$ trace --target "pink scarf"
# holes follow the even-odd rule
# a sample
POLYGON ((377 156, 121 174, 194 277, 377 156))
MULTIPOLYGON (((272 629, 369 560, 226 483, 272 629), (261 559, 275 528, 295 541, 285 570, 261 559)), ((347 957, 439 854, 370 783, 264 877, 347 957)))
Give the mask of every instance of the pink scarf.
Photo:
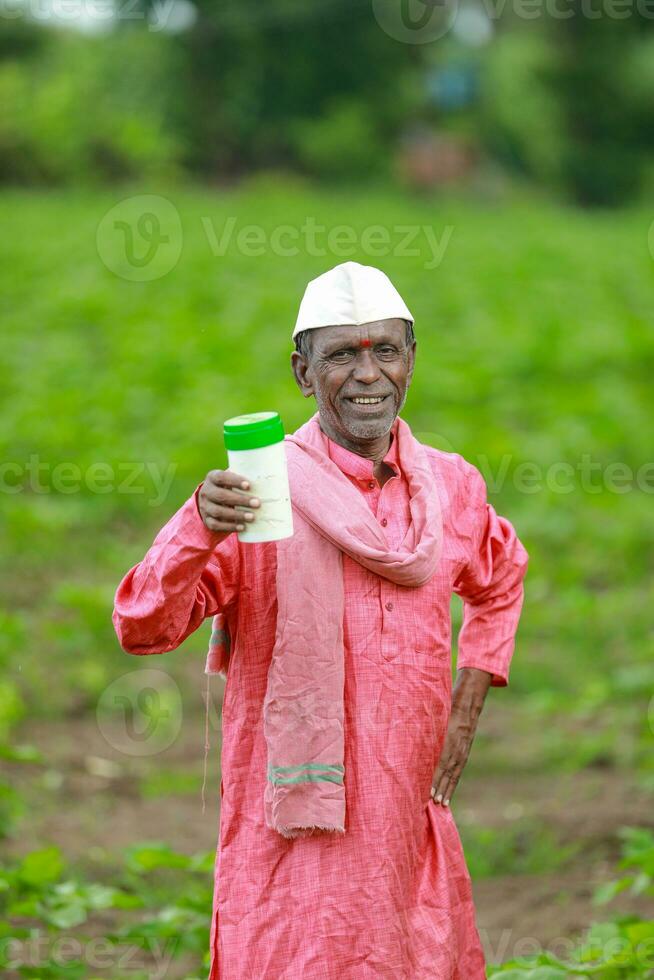
MULTIPOLYGON (((318 413, 285 440, 294 523, 294 536, 277 542, 277 626, 263 709, 263 726, 268 749, 268 766, 264 805, 266 825, 288 838, 311 835, 317 831, 345 833, 343 585, 342 553, 396 585, 416 588, 429 580, 439 563, 442 545, 442 519, 436 483, 424 448, 412 435, 409 425, 398 417, 395 432, 400 470, 409 484, 411 523, 399 550, 390 549, 384 531, 361 494, 331 459, 318 413)), ((230 647, 224 618, 220 613, 215 619, 206 672, 226 672, 230 647)))

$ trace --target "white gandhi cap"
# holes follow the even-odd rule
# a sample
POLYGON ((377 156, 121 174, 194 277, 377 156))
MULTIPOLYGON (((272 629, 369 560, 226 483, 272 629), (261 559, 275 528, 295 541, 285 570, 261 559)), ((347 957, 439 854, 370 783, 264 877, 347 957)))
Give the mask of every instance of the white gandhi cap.
POLYGON ((408 321, 413 325, 414 319, 401 297, 387 276, 379 269, 350 261, 336 266, 308 283, 300 307, 292 338, 302 331, 326 326, 349 325, 359 325, 383 319, 400 318, 408 321))

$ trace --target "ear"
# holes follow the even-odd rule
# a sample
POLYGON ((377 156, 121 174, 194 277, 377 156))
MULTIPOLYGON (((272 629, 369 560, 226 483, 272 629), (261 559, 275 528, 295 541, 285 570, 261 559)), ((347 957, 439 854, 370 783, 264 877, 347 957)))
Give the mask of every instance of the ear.
POLYGON ((411 382, 415 365, 416 345, 416 340, 414 339, 408 352, 409 366, 407 377, 407 389, 411 382))
POLYGON ((302 355, 297 351, 293 351, 291 355, 291 367, 297 384, 304 397, 309 397, 314 394, 313 385, 310 376, 311 372, 308 364, 302 355))

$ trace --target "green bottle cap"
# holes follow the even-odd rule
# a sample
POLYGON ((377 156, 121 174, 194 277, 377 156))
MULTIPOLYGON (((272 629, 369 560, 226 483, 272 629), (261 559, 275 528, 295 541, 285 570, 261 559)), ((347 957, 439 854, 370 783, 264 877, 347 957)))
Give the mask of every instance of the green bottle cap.
POLYGON ((278 413, 273 411, 234 416, 224 422, 224 442, 227 450, 243 450, 259 448, 274 444, 284 439, 284 431, 282 422, 278 413))

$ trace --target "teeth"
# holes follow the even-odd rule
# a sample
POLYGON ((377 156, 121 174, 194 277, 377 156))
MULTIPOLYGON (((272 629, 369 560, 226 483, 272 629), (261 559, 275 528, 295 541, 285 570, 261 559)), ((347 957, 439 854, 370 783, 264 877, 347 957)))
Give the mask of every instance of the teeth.
POLYGON ((376 404, 384 400, 380 397, 381 398, 356 398, 352 399, 355 403, 360 404, 376 404))

